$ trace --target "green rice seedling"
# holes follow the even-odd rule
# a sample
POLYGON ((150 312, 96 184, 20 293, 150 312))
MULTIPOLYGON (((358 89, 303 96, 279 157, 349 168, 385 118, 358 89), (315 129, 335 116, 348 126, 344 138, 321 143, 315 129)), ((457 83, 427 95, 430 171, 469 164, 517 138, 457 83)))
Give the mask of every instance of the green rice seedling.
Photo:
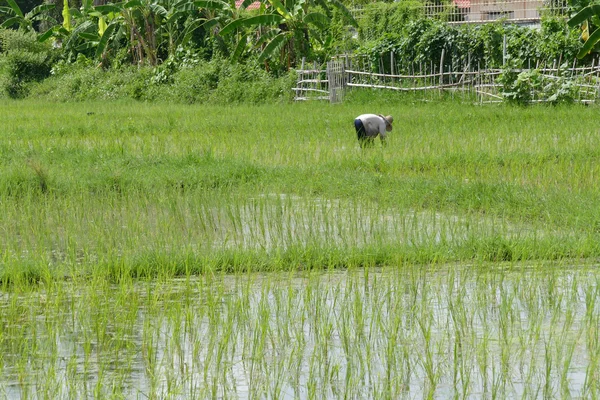
POLYGON ((596 117, 594 108, 488 108, 440 102, 433 104, 373 104, 399 117, 387 147, 360 150, 348 121, 363 111, 364 105, 348 103, 333 107, 311 104, 281 105, 276 112, 262 106, 179 106, 131 103, 51 105, 29 101, 1 103, 0 116, 6 129, 0 141, 0 213, 3 223, 0 229, 0 388, 7 398, 35 397, 268 398, 353 398, 597 396, 598 336, 598 275, 594 263, 598 253, 597 136, 587 128, 596 117))

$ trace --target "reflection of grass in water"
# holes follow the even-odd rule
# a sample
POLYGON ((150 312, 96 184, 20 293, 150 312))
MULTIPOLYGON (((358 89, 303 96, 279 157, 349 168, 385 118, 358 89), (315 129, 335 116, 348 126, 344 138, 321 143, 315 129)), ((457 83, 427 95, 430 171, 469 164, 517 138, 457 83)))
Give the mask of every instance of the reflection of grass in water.
POLYGON ((454 266, 350 269, 344 272, 323 272, 223 275, 219 273, 177 280, 124 280, 115 286, 102 279, 55 282, 41 290, 7 294, 0 301, 5 318, 12 323, 1 325, 2 382, 0 389, 13 398, 25 391, 36 397, 45 393, 61 397, 145 395, 160 397, 255 397, 378 398, 476 396, 524 397, 543 392, 550 397, 593 397, 600 350, 598 339, 598 276, 596 268, 546 264, 496 266, 477 264, 469 266, 454 266))

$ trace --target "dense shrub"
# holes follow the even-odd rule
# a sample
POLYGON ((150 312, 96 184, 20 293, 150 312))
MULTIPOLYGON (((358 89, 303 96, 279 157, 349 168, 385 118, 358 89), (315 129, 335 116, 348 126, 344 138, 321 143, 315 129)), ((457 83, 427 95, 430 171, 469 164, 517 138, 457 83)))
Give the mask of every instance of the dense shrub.
POLYGON ((409 22, 421 19, 424 15, 423 4, 419 1, 413 0, 390 3, 384 3, 378 2, 372 3, 363 8, 359 22, 359 35, 361 40, 368 41, 376 40, 388 34, 402 34, 409 22))
POLYGON ((28 82, 40 81, 49 76, 53 62, 56 60, 57 53, 50 44, 38 42, 35 33, 26 33, 21 31, 9 30, 0 30, 0 93, 13 98, 23 97, 27 94, 28 82))
POLYGON ((59 64, 54 70, 54 76, 31 88, 31 94, 60 101, 128 98, 146 101, 158 100, 187 103, 257 103, 290 99, 293 93, 291 89, 295 82, 289 74, 277 79, 255 65, 232 64, 225 60, 216 58, 210 61, 201 61, 179 69, 167 66, 156 68, 144 68, 126 67, 105 70, 98 68, 81 59, 75 64, 59 64))
POLYGON ((53 70, 53 76, 36 85, 32 85, 30 91, 32 96, 45 97, 56 101, 89 100, 97 99, 101 100, 118 99, 122 98, 145 99, 152 95, 152 85, 148 84, 153 71, 149 68, 121 67, 122 68, 104 70, 89 63, 81 62, 61 65, 53 70))
POLYGON ((234 103, 258 103, 291 99, 292 93, 291 89, 295 83, 295 73, 276 78, 252 62, 245 64, 233 64, 223 59, 215 58, 210 61, 202 61, 195 65, 182 68, 173 75, 173 84, 164 87, 163 95, 173 101, 180 101, 188 103, 198 103, 207 102, 223 104, 234 103))
MULTIPOLYGON (((506 37, 506 58, 522 67, 526 67, 539 61, 568 60, 573 61, 581 44, 578 30, 567 28, 565 21, 556 17, 543 18, 541 29, 505 24, 500 22, 475 26, 469 25, 450 25, 442 22, 424 18, 410 21, 401 28, 393 29, 375 39, 365 41, 357 50, 357 54, 364 56, 371 62, 372 69, 382 72, 389 72, 389 59, 391 51, 401 70, 408 70, 416 65, 439 66, 442 52, 444 53, 444 67, 452 66, 456 70, 468 65, 495 68, 501 68, 505 62, 504 51, 504 38, 506 37)), ((379 5, 380 10, 391 5, 379 5)), ((371 32, 363 27, 363 32, 371 32)), ((360 24, 366 24, 363 19, 360 24)))

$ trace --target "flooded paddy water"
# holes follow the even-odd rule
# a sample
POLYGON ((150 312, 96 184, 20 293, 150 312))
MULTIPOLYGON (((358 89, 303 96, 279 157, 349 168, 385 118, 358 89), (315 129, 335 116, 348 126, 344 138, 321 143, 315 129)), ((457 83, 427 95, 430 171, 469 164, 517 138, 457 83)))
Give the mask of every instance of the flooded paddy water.
MULTIPOLYGON (((577 262, 495 263, 480 261, 460 264, 419 262, 401 257, 409 249, 450 253, 465 244, 497 239, 520 241, 570 236, 545 226, 499 216, 416 209, 372 202, 275 194, 254 196, 220 197, 158 194, 154 197, 116 195, 100 201, 49 197, 22 201, 18 207, 0 203, 12 225, 1 231, 2 266, 43 265, 35 284, 8 283, 0 293, 0 398, 240 399, 431 398, 593 397, 598 395, 600 273, 595 265, 580 266, 577 262), (289 248, 318 254, 331 249, 337 258, 355 250, 361 263, 339 262, 334 270, 327 264, 304 268, 302 253, 281 257, 289 248), (219 256, 218 251, 231 251, 243 261, 282 257, 262 270, 254 265, 229 275, 209 262, 219 256), (169 257, 181 254, 201 266, 175 280, 169 257), (384 248, 401 255, 374 260, 369 252, 384 248), (128 268, 136 262, 158 269, 145 275, 128 268), (267 258, 243 258, 254 251, 267 258), (165 258, 151 258, 154 253, 165 254, 165 258)), ((467 247, 467 258, 476 259, 473 250, 467 247)))
POLYGON ((403 266, 336 271, 225 275, 216 274, 172 280, 130 280, 111 285, 104 280, 63 281, 28 290, 0 294, 0 396, 9 399, 34 398, 159 398, 163 399, 224 398, 320 399, 325 398, 460 398, 569 397, 593 398, 598 395, 598 367, 600 360, 600 273, 597 267, 540 263, 532 265, 483 265, 403 266))
POLYGON ((216 252, 243 251, 284 252, 291 248, 334 248, 344 252, 372 248, 402 248, 405 253, 420 248, 443 248, 440 253, 453 251, 467 244, 498 239, 516 242, 548 238, 558 241, 573 237, 573 230, 558 231, 551 227, 494 215, 410 208, 361 200, 333 199, 276 194, 257 196, 171 195, 167 197, 119 196, 99 201, 93 198, 74 199, 48 198, 41 202, 25 199, 18 204, 0 203, 0 210, 12 224, 0 231, 0 243, 3 247, 3 263, 19 269, 22 264, 37 264, 66 269, 65 274, 69 274, 75 269, 98 264, 137 263, 149 254, 188 255, 209 258, 216 252))

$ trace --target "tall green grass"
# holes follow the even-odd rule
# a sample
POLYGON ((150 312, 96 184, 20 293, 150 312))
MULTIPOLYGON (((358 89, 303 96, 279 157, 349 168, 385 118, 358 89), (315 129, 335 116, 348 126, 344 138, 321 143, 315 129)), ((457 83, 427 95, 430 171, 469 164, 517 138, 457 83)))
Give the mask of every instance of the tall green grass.
POLYGON ((48 103, 29 101, 0 103, 0 219, 0 396, 7 398, 327 398, 546 397, 598 398, 598 270, 598 142, 595 107, 547 108, 480 107, 448 102, 388 102, 376 97, 369 104, 357 100, 340 105, 314 104, 226 107, 131 103, 48 103), (363 112, 392 114, 396 122, 387 146, 360 150, 351 120, 363 112))
POLYGON ((0 111, 4 129, 0 142, 0 212, 3 217, 1 277, 5 281, 91 273, 99 269, 116 278, 127 272, 136 276, 218 269, 268 270, 459 261, 591 258, 599 256, 599 191, 596 184, 600 138, 590 128, 597 117, 595 107, 547 108, 482 107, 450 103, 350 103, 342 105, 307 104, 221 107, 130 103, 52 104, 26 101, 3 103, 0 111), (386 148, 359 149, 352 124, 353 118, 364 111, 394 114, 396 123, 386 148))

